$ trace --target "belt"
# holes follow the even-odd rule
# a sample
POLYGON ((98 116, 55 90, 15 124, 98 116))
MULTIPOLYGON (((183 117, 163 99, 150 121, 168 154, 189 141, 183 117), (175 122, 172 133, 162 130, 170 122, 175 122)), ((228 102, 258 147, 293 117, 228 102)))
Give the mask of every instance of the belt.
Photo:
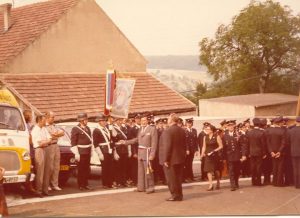
POLYGON ((88 148, 92 146, 91 144, 87 145, 77 145, 78 148, 88 148))
POLYGON ((107 143, 100 143, 97 145, 102 146, 109 146, 111 144, 107 143))
POLYGON ((152 147, 148 147, 139 145, 138 148, 143 149, 150 149, 152 147))

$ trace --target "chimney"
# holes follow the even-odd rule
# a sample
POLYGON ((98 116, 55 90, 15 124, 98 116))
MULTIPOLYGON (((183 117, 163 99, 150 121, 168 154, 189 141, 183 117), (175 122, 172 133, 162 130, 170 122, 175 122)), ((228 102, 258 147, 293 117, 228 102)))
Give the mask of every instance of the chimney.
POLYGON ((12 24, 11 19, 11 10, 12 4, 8 3, 1 5, 0 6, 0 12, 3 13, 4 18, 3 21, 4 32, 7 32, 11 25, 12 24))

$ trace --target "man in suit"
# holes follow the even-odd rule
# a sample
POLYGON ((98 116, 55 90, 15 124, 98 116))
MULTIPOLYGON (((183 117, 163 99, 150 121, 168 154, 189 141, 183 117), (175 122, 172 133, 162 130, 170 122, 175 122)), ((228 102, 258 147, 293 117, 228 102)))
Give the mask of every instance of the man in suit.
POLYGON ((279 118, 274 119, 274 127, 270 127, 266 129, 266 135, 268 151, 271 157, 272 163, 273 175, 273 179, 272 184, 275 186, 283 186, 284 183, 283 178, 284 157, 285 141, 285 129, 281 128, 281 123, 282 125, 283 120, 281 117, 277 117, 279 118))
POLYGON ((186 137, 186 156, 184 174, 185 182, 189 182, 194 181, 193 166, 193 164, 194 156, 198 146, 197 135, 197 131, 194 127, 193 129, 193 118, 188 118, 190 119, 186 119, 186 127, 185 131, 186 137))
POLYGON ((141 126, 138 132, 138 137, 130 140, 121 140, 120 143, 127 145, 138 143, 138 176, 137 187, 136 191, 141 192, 145 192, 148 194, 155 192, 154 187, 154 178, 152 166, 152 162, 155 157, 157 147, 157 143, 158 137, 156 127, 148 124, 147 116, 146 114, 141 117, 141 126))
POLYGON ((236 125, 235 121, 230 121, 227 126, 227 130, 226 130, 222 139, 224 147, 223 150, 227 161, 229 172, 230 181, 231 187, 231 191, 234 191, 239 188, 239 184, 238 182, 240 174, 241 164, 245 159, 246 161, 247 149, 247 142, 246 144, 244 140, 239 140, 240 138, 237 131, 235 131, 235 127, 236 125))
POLYGON ((256 186, 260 186, 262 185, 261 181, 262 167, 262 162, 266 157, 267 152, 265 135, 264 131, 260 129, 260 124, 261 126, 260 119, 255 117, 252 121, 254 126, 254 128, 248 132, 247 131, 247 135, 249 142, 249 151, 251 163, 252 181, 252 185, 256 186))
POLYGON ((293 166, 294 182, 295 188, 299 189, 300 187, 300 118, 299 115, 296 119, 296 126, 291 129, 288 130, 287 137, 288 144, 290 145, 292 161, 293 166))
POLYGON ((169 116, 168 122, 170 127, 166 130, 162 137, 164 138, 162 143, 163 147, 162 152, 163 152, 160 156, 161 160, 159 161, 164 164, 165 173, 167 180, 168 185, 171 197, 165 200, 170 201, 182 201, 183 197, 182 190, 182 184, 183 170, 185 159, 186 154, 185 139, 185 133, 183 129, 177 125, 178 120, 178 116, 174 114, 169 116))

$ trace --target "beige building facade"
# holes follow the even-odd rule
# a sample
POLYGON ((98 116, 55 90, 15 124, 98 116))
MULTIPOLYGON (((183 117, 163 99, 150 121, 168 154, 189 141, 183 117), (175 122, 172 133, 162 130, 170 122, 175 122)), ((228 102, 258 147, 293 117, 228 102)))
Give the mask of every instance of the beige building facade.
MULTIPOLYGON (((64 14, 61 17, 57 22, 53 24, 44 32, 24 49, 24 50, 6 64, 0 68, 0 73, 36 73, 59 72, 105 72, 111 63, 121 72, 145 72, 147 61, 98 5, 94 0, 82 0, 77 3, 64 14)), ((22 22, 21 19, 16 22, 22 22)))
POLYGON ((246 117, 269 116, 275 116, 279 115, 286 116, 296 116, 297 101, 298 97, 296 96, 277 93, 266 93, 264 94, 254 94, 235 96, 219 97, 221 98, 203 99, 199 100, 199 112, 200 116, 205 117, 246 117))

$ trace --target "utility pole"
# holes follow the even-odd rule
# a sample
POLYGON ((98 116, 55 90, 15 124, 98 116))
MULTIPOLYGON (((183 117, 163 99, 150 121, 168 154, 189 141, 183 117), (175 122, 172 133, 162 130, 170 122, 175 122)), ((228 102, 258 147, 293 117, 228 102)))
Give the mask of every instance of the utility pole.
POLYGON ((298 101, 296 113, 296 116, 300 116, 300 89, 299 87, 299 92, 298 101))

